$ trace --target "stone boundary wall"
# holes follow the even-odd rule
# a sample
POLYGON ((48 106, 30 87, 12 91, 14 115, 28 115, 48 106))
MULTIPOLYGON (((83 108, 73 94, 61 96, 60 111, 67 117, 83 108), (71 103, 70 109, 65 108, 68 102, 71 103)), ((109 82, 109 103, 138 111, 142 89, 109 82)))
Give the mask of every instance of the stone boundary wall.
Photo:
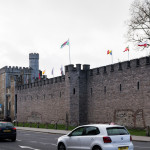
POLYGON ((65 66, 65 71, 66 75, 64 76, 38 81, 30 84, 26 84, 21 86, 16 87, 16 91, 18 104, 18 118, 17 116, 19 122, 40 122, 44 123, 47 122, 52 123, 50 122, 56 123, 57 122, 62 123, 66 123, 66 114, 71 116, 72 119, 78 117, 72 117, 73 113, 78 110, 80 122, 84 116, 84 115, 88 115, 84 118, 88 118, 83 122, 92 123, 108 123, 113 122, 131 127, 145 128, 146 126, 150 126, 150 57, 144 57, 142 58, 106 66, 90 69, 90 65, 83 65, 83 69, 81 69, 81 65, 79 64, 75 67, 72 65, 65 66), (72 110, 69 113, 68 110, 72 110))
POLYGON ((30 84, 17 87, 17 92, 16 90, 17 98, 17 112, 18 112, 17 116, 17 120, 20 122, 30 122, 53 123, 51 124, 56 123, 64 124, 66 121, 65 94, 65 86, 64 77, 58 77, 56 78, 48 79, 36 82, 30 84))
POLYGON ((88 75, 88 101, 87 99, 88 105, 88 123, 108 123, 113 122, 131 127, 143 128, 150 125, 150 60, 149 56, 144 58, 132 60, 128 62, 119 63, 112 65, 102 67, 89 70, 88 75))

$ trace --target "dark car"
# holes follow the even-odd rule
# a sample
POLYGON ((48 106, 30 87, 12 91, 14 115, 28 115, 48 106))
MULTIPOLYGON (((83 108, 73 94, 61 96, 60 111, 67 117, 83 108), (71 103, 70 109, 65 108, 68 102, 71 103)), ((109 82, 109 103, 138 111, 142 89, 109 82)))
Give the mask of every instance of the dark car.
POLYGON ((8 122, 0 122, 0 139, 11 139, 13 142, 16 141, 16 129, 13 125, 12 123, 8 122))

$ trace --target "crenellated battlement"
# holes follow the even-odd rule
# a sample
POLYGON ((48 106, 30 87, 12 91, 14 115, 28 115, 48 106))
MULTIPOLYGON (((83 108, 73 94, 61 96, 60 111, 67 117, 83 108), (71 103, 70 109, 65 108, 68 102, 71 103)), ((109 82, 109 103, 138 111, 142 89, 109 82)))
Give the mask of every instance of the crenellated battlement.
POLYGON ((29 55, 29 59, 39 59, 39 54, 37 53, 30 53, 29 55))
POLYGON ((90 69, 90 65, 85 64, 84 66, 83 64, 83 69, 81 69, 81 64, 76 64, 76 66, 75 68, 73 64, 65 66, 65 72, 78 71, 88 71, 90 76, 97 75, 101 73, 106 74, 113 72, 119 71, 123 71, 127 69, 136 69, 137 67, 141 67, 145 66, 150 65, 150 57, 142 57, 142 58, 130 60, 131 61, 126 61, 113 64, 105 66, 98 67, 96 68, 90 69))
POLYGON ((29 84, 25 84, 20 86, 16 86, 16 87, 17 90, 21 90, 30 88, 42 86, 50 84, 55 84, 63 82, 65 82, 65 76, 57 76, 59 77, 51 78, 45 78, 47 79, 43 78, 40 80, 41 79, 36 79, 35 82, 29 84))
POLYGON ((25 73, 30 73, 31 72, 31 68, 27 67, 23 67, 13 66, 6 66, 0 69, 0 73, 5 73, 3 72, 10 73, 20 73, 22 71, 25 73))
MULTIPOLYGON (((144 58, 129 60, 131 61, 126 61, 113 64, 105 66, 98 67, 96 68, 90 69, 90 65, 84 64, 83 67, 80 65, 82 64, 76 64, 76 66, 75 66, 72 64, 65 66, 65 72, 75 72, 86 71, 88 74, 88 76, 93 76, 101 74, 104 75, 110 74, 114 72, 116 73, 117 72, 126 71, 128 69, 137 69, 137 68, 146 66, 150 65, 150 57, 142 57, 144 58), (82 69, 80 68, 82 67, 82 69)), ((60 76, 53 78, 42 78, 40 81, 38 78, 32 83, 19 86, 16 88, 21 90, 24 89, 29 88, 46 85, 47 84, 55 84, 66 81, 65 80, 65 74, 64 76, 60 76)), ((26 72, 28 73, 30 72, 30 68, 24 68, 26 67, 21 68, 15 67, 7 67, 6 65, 5 70, 6 68, 7 72, 18 72, 23 70, 25 74, 26 72)))
POLYGON ((83 69, 81 70, 81 64, 76 64, 76 66, 75 68, 73 64, 71 64, 66 66, 65 67, 65 72, 75 71, 82 71, 83 70, 86 71, 90 69, 90 65, 85 64, 83 65, 83 69))

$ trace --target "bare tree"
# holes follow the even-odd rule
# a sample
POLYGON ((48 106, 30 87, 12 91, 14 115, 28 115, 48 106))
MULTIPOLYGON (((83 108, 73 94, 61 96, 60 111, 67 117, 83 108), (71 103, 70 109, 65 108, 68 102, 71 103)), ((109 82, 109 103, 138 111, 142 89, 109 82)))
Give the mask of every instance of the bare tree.
MULTIPOLYGON (((150 0, 135 0, 131 5, 130 11, 131 17, 129 21, 128 20, 127 24, 129 28, 128 30, 127 37, 129 42, 133 42, 136 48, 139 42, 143 42, 147 41, 147 43, 150 39, 150 0)), ((149 44, 148 45, 149 47, 149 44)))

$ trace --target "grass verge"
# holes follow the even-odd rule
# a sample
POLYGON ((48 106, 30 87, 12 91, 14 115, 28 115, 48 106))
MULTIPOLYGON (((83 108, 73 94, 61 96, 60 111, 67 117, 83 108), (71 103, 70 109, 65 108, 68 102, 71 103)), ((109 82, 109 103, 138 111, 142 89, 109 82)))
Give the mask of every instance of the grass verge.
MULTIPOLYGON (((66 130, 66 126, 62 124, 56 124, 58 125, 54 124, 42 124, 38 123, 40 124, 34 123, 20 123, 19 121, 18 125, 16 122, 14 125, 20 127, 27 127, 40 128, 51 129, 66 130)), ((73 130, 75 127, 76 126, 68 126, 68 130, 73 130)))
POLYGON ((128 130, 131 135, 140 136, 146 136, 146 130, 142 129, 128 129, 128 130))

